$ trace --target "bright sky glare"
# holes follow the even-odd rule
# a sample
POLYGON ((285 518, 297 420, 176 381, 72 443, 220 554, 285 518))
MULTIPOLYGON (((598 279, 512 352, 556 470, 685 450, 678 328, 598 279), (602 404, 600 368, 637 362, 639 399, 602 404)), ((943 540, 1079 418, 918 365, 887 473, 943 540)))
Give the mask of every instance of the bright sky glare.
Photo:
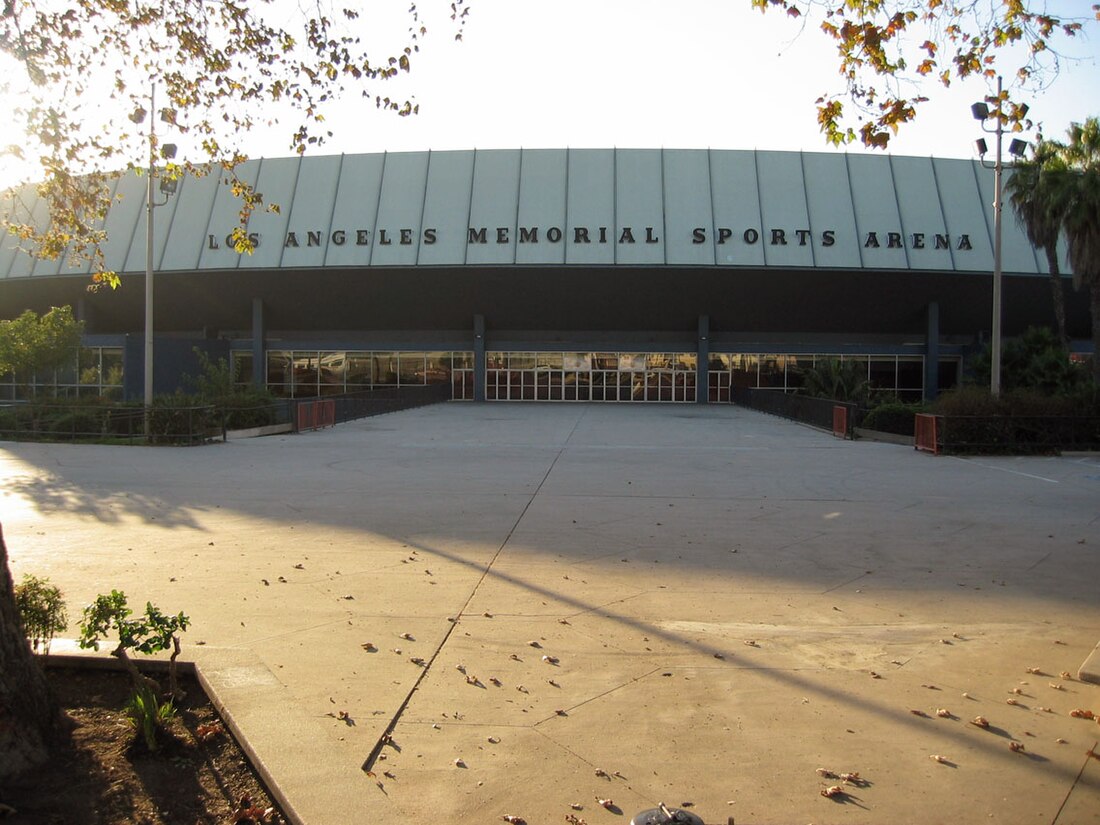
MULTIPOLYGON (((551 3, 528 0, 474 0, 463 43, 449 41, 445 24, 436 23, 409 79, 422 109, 416 118, 372 117, 373 111, 345 111, 333 120, 337 136, 327 150, 351 152, 413 149, 577 147, 748 148, 829 151, 817 126, 814 101, 823 93, 841 89, 833 46, 815 29, 800 32, 800 24, 774 12, 764 15, 750 8, 748 0, 563 0, 551 3)), ((946 90, 931 81, 922 90, 932 99, 891 144, 891 153, 969 158, 981 129, 970 116, 969 105, 993 90, 977 78, 946 90)), ((1062 137, 1069 123, 1100 112, 1100 68, 1096 42, 1075 40, 1058 82, 1030 100, 1031 115, 1049 137, 1062 137)), ((1053 12, 1088 15, 1085 0, 1050 3, 1053 12)), ((856 143, 848 151, 865 151, 856 143)))
MULTIPOLYGON (((841 90, 834 49, 812 22, 806 30, 782 14, 756 12, 743 0, 469 0, 471 11, 463 42, 454 43, 447 2, 421 0, 421 10, 430 29, 410 75, 389 91, 415 96, 421 114, 403 119, 375 111, 373 102, 349 97, 328 115, 334 135, 317 154, 434 149, 572 147, 736 148, 830 151, 816 125, 814 101, 823 93, 841 90)), ((972 158, 980 128, 968 108, 992 89, 977 78, 945 90, 933 81, 921 89, 931 100, 891 143, 891 153, 972 158)), ((1030 97, 1031 115, 1049 137, 1062 138, 1069 123, 1100 112, 1100 70, 1097 43, 1080 37, 1066 45, 1062 74, 1050 89, 1030 97)), ((294 124, 289 120, 280 128, 258 130, 244 139, 243 148, 251 156, 286 156, 294 124)), ((392 49, 407 26, 406 0, 371 3, 364 15, 377 15, 384 5, 394 16, 378 26, 380 42, 392 49)), ((1090 16, 1087 0, 1049 0, 1052 12, 1090 16)), ((846 151, 866 151, 854 143, 846 151)))

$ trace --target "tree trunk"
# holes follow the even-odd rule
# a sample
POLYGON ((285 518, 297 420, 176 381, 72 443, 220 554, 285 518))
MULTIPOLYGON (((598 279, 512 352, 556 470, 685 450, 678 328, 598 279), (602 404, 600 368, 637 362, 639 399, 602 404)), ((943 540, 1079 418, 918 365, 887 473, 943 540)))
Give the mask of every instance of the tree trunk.
POLYGON ((1053 309, 1057 326, 1057 335, 1068 352, 1070 342, 1067 334, 1065 311, 1064 286, 1057 255, 1057 245, 1045 248, 1051 282, 1053 309))
POLYGON ((1100 278, 1087 285, 1090 292, 1093 353, 1092 358, 1092 376, 1095 383, 1100 387, 1100 278))
POLYGON ((62 715, 24 634, 22 623, 14 600, 13 583, 8 564, 8 557, 0 526, 0 781, 44 762, 48 755, 48 747, 62 729, 62 715))

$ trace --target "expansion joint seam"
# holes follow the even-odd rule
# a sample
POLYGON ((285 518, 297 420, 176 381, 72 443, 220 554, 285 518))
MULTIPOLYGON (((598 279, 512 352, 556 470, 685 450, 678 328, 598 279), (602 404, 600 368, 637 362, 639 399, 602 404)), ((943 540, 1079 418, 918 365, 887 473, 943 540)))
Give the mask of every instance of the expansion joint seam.
POLYGON ((395 729, 408 706, 444 648, 468 607, 476 596, 482 584, 488 576, 497 560, 502 553, 559 460, 586 411, 582 411, 570 433, 550 464, 539 483, 498 548, 486 566, 454 620, 449 625, 447 631, 392 718, 361 767, 363 771, 371 771, 386 744, 390 742, 395 729))

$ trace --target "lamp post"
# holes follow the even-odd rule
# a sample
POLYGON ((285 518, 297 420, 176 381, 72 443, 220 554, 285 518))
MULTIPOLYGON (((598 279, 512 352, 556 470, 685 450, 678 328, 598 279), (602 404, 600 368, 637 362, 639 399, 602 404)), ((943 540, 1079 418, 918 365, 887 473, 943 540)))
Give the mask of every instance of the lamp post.
MULTIPOLYGON (((147 439, 150 434, 151 412, 153 401, 153 354, 154 314, 153 291, 154 287, 153 272, 154 219, 154 209, 167 203, 168 197, 176 192, 177 182, 173 177, 160 178, 160 191, 166 198, 158 203, 154 198, 154 180, 157 176, 157 145, 155 131, 155 118, 151 117, 148 132, 149 154, 149 164, 147 172, 146 203, 147 222, 146 233, 145 299, 144 316, 144 434, 147 439)), ((176 145, 168 143, 160 148, 160 157, 170 160, 176 156, 176 145)), ((131 114, 130 119, 137 124, 143 123, 146 111, 140 107, 131 114)), ((150 89, 150 112, 155 112, 155 83, 150 89)), ((169 110, 163 110, 160 118, 170 123, 171 117, 169 110)))
MULTIPOLYGON (((994 169, 994 242, 993 303, 991 342, 991 369, 990 390, 992 397, 1000 396, 1001 379, 1002 271, 1002 213, 1003 209, 1002 184, 1002 145, 1004 129, 1002 107, 1002 78, 998 75, 996 105, 992 112, 985 102, 974 103, 971 108, 973 117, 982 123, 982 130, 996 136, 995 160, 991 168, 983 158, 989 149, 984 138, 979 138, 976 143, 982 167, 994 169), (992 118, 994 122, 993 128, 988 127, 985 122, 992 118)), ((1015 157, 1023 156, 1027 143, 1014 138, 1010 143, 1009 152, 1015 157)), ((1019 111, 1021 117, 1026 115, 1027 108, 1024 104, 1019 111)))

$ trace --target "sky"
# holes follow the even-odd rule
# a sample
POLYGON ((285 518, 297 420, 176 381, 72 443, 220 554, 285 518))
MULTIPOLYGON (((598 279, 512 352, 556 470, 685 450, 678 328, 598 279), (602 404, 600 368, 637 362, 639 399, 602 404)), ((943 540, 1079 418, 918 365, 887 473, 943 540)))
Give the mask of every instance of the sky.
MULTIPOLYGON (((820 33, 776 13, 760 14, 745 0, 562 0, 550 3, 521 0, 471 0, 471 12, 462 43, 452 42, 446 20, 433 25, 409 80, 422 110, 413 118, 369 117, 370 112, 344 112, 332 121, 339 137, 328 150, 352 152, 412 149, 582 147, 746 148, 829 151, 816 122, 815 100, 824 92, 841 90, 833 45, 820 33)), ((930 98, 917 119, 891 142, 891 153, 969 158, 981 129, 970 115, 969 105, 993 90, 981 79, 943 89, 932 82, 924 88, 930 98)), ((1031 117, 1043 122, 1046 136, 1061 137, 1069 123, 1100 112, 1100 43, 1081 41, 1070 44, 1079 61, 1066 61, 1061 78, 1044 93, 1030 97, 1031 117)), ((1089 14, 1086 0, 1051 4, 1063 13, 1089 14)), ((272 147, 285 154, 285 140, 272 147)))
MULTIPOLYGON (((807 28, 779 13, 760 14, 744 0, 468 0, 470 11, 462 42, 455 42, 447 2, 420 1, 429 32, 410 74, 386 92, 414 95, 421 113, 406 119, 378 112, 371 101, 348 97, 328 117, 335 135, 316 154, 481 148, 604 147, 759 149, 830 151, 817 127, 815 101, 822 93, 841 91, 833 45, 812 24, 807 28)), ((981 126, 971 118, 969 106, 992 90, 984 80, 973 79, 946 90, 931 81, 921 90, 932 99, 890 144, 893 154, 972 158, 981 126)), ((1100 112, 1100 43, 1082 38, 1069 42, 1060 76, 1050 89, 1026 98, 1046 137, 1062 137, 1069 123, 1100 112)), ((380 44, 402 43, 408 0, 375 0, 364 16, 386 9, 373 30, 380 44)), ((242 144, 249 156, 286 156, 294 123, 255 131, 242 144)), ((1090 0, 1050 0, 1052 12, 1090 16, 1090 0)), ((1092 26, 1092 35, 1100 41, 1100 27, 1092 26)), ((858 143, 846 150, 865 151, 858 143)))

